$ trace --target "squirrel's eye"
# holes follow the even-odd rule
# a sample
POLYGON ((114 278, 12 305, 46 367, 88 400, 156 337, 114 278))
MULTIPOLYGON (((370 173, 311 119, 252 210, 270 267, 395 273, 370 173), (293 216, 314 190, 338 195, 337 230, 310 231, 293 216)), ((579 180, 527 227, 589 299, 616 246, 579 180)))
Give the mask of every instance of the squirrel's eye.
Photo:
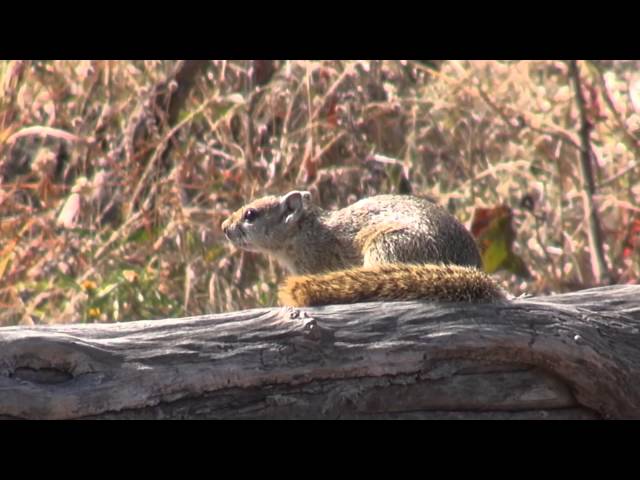
POLYGON ((244 220, 250 223, 254 221, 257 217, 257 211, 254 209, 247 209, 244 214, 244 220))

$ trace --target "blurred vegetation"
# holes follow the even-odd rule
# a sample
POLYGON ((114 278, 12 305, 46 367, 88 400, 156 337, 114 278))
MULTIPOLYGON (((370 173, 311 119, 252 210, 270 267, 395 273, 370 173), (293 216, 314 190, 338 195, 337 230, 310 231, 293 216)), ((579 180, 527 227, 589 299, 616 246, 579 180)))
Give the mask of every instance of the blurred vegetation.
POLYGON ((637 283, 640 272, 640 168, 640 61, 577 62, 588 127, 595 192, 587 194, 580 174, 581 117, 567 61, 1 61, 0 65, 0 325, 132 320, 202 314, 274 304, 276 286, 284 272, 266 257, 234 250, 222 236, 220 221, 246 201, 267 193, 281 193, 293 188, 309 189, 325 208, 336 208, 373 193, 411 193, 433 197, 474 230, 484 253, 485 265, 512 294, 538 294, 579 289, 596 284, 589 240, 585 195, 591 196, 599 219, 609 281, 637 283))

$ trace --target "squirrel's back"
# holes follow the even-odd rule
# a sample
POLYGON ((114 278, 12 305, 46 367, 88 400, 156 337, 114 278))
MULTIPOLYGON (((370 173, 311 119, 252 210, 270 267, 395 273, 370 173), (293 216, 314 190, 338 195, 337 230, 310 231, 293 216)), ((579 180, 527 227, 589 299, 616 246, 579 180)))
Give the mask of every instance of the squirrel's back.
POLYGON ((342 236, 364 243, 362 250, 366 250, 366 241, 371 237, 375 237, 385 230, 387 234, 386 248, 393 252, 394 260, 403 263, 439 263, 465 265, 477 267, 481 267, 481 258, 474 239, 463 225, 452 215, 440 206, 426 199, 408 195, 378 195, 360 200, 342 209, 330 212, 326 217, 326 223, 342 236))

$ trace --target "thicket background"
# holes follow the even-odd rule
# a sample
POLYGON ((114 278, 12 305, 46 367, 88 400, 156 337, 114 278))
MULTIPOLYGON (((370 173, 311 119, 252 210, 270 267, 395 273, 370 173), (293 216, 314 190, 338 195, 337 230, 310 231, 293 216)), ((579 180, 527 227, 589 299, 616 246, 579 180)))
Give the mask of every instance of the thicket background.
POLYGON ((192 315, 275 304, 275 288, 284 272, 265 257, 237 251, 226 243, 219 224, 228 214, 252 198, 295 188, 311 190, 325 208, 336 208, 377 192, 414 193, 436 199, 472 229, 482 247, 485 264, 512 294, 562 292, 604 283, 637 283, 640 270, 640 171, 637 161, 640 148, 640 61, 1 61, 0 74, 0 325, 131 320, 192 315))

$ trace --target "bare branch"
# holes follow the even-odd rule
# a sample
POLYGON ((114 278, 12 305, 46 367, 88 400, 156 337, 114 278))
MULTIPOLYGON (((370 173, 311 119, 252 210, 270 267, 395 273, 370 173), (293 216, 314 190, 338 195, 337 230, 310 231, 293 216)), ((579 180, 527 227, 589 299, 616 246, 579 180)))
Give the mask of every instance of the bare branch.
POLYGON ((592 270, 594 278, 597 284, 610 283, 610 277, 604 255, 601 228, 597 210, 594 204, 594 197, 596 190, 592 169, 591 159, 593 154, 591 146, 590 133, 593 127, 588 117, 586 102, 583 95, 582 86, 576 60, 571 60, 569 64, 569 74, 574 86, 577 104, 580 116, 580 137, 581 141, 580 158, 580 170, 582 179, 584 208, 590 249, 592 270))

